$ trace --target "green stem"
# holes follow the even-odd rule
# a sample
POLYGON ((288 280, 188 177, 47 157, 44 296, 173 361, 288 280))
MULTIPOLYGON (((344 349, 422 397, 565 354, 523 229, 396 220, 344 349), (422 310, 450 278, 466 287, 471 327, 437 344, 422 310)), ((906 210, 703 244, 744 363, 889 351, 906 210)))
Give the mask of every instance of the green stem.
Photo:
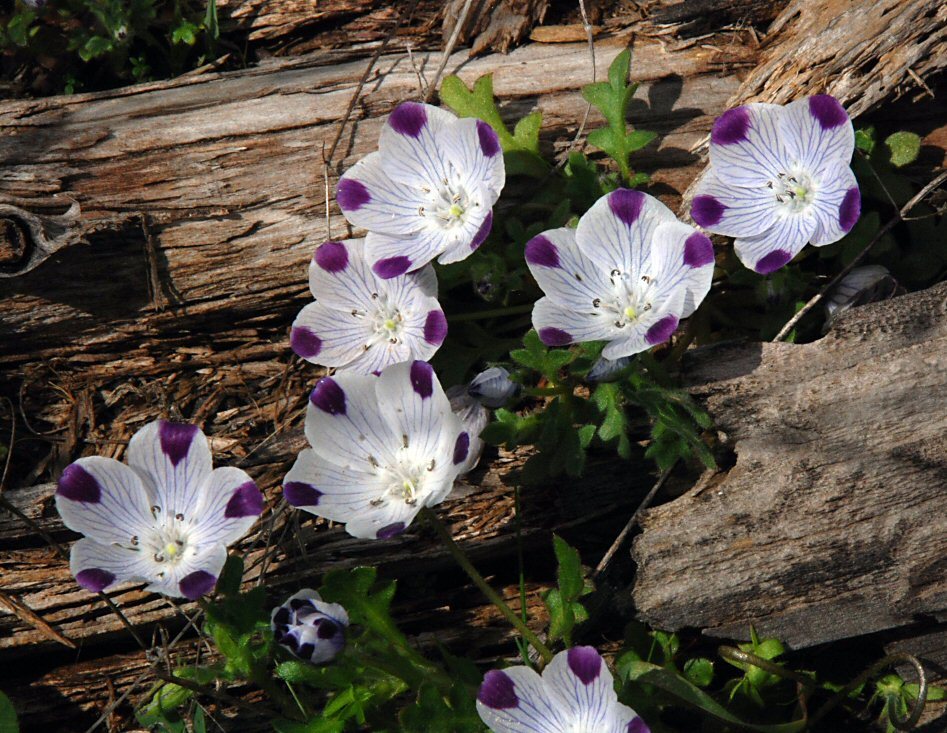
MULTIPOLYGON (((527 607, 527 600, 524 569, 524 560, 522 538, 522 523, 520 505, 520 490, 518 485, 514 487, 514 516, 516 536, 518 566, 519 570, 519 591, 521 610, 521 618, 524 623, 528 620, 527 607)), ((526 648, 521 643, 520 648, 521 655, 525 663, 529 666, 530 661, 528 657, 526 648)))
POLYGON ((490 319, 510 315, 517 315, 531 312, 534 304, 530 303, 487 310, 451 315, 450 322, 455 322, 490 319))
POLYGON ((447 528, 430 508, 425 508, 421 512, 436 532, 448 551, 473 582, 496 607, 501 613, 539 653, 546 664, 552 661, 553 653, 507 604, 494 589, 490 586, 476 569, 461 548, 456 544, 447 528))

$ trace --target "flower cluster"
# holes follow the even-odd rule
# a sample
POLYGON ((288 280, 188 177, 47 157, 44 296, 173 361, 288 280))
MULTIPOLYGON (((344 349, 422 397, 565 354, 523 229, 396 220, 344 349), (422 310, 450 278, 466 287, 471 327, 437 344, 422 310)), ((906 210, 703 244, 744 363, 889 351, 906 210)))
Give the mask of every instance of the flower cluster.
POLYGON ((317 591, 304 588, 271 612, 271 626, 276 642, 296 657, 317 664, 322 664, 333 660, 345 646, 345 631, 349 624, 349 616, 340 604, 324 602, 317 591))
POLYGON ((854 148, 854 129, 848 115, 838 101, 829 95, 815 95, 783 106, 759 103, 747 104, 728 111, 716 120, 711 133, 710 164, 692 201, 691 214, 695 222, 709 231, 735 237, 735 252, 745 265, 762 274, 770 274, 790 261, 808 242, 820 247, 837 241, 852 229, 860 214, 860 194, 850 163, 854 148))

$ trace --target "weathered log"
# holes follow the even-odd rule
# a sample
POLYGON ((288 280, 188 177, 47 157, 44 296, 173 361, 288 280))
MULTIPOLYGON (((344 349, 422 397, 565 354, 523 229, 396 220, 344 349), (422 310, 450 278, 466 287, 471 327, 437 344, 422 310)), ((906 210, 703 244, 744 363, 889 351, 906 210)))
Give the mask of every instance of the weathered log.
POLYGON ((947 283, 928 290, 846 312, 824 339, 807 345, 777 343, 726 345, 696 351, 685 367, 690 390, 705 403, 724 440, 736 452, 736 464, 716 480, 646 514, 633 550, 639 569, 633 596, 642 617, 659 628, 700 627, 713 636, 743 638, 753 623, 760 633, 802 647, 906 625, 926 616, 942 617, 947 610, 947 516, 942 510, 947 471, 947 283))

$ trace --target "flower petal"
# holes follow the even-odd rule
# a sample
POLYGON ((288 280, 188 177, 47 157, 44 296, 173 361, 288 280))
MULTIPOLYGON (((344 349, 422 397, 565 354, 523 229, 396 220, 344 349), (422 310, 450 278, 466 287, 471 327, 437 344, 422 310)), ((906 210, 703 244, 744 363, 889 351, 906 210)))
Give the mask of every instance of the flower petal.
POLYGON ((490 412, 480 400, 468 394, 463 386, 456 386, 448 390, 451 407, 454 413, 461 421, 466 439, 466 444, 462 439, 458 447, 458 454, 462 450, 467 453, 458 463, 459 475, 467 473, 477 465, 484 449, 484 443, 479 436, 489 422, 490 418, 490 412))
POLYGON ((442 231, 433 227, 420 227, 417 231, 401 236, 391 236, 378 232, 370 231, 366 237, 366 256, 372 264, 373 272, 381 278, 386 279, 393 278, 418 269, 435 259, 449 244, 442 231))
POLYGON ((565 733, 571 729, 568 711, 562 709, 561 702, 551 695, 543 679, 532 669, 522 666, 500 670, 490 670, 485 676, 478 693, 476 707, 481 720, 495 733, 565 733))
POLYGON ((348 365, 363 354, 367 345, 373 341, 374 330, 371 318, 362 311, 358 314, 328 306, 318 301, 306 305, 297 316, 292 325, 290 340, 294 351, 301 357, 313 363, 330 367, 342 367, 348 365))
POLYGON ((192 523, 196 541, 202 544, 220 544, 228 546, 245 535, 257 520, 264 508, 264 500, 260 491, 247 473, 237 467, 220 467, 213 471, 200 496, 200 501, 193 513, 192 523))
POLYGON ((198 501, 201 489, 210 476, 212 468, 212 456, 206 436, 197 426, 158 420, 146 425, 133 435, 128 446, 128 464, 144 478, 147 485, 154 490, 154 503, 167 517, 181 513, 190 517, 198 501))
POLYGON ((788 168, 788 155, 783 145, 782 120, 784 108, 775 104, 752 103, 726 111, 715 122, 711 132, 710 159, 713 169, 720 179, 728 184, 744 186, 762 186, 788 168))
POLYGON ((854 127, 846 111, 833 96, 822 94, 797 100, 787 105, 780 119, 780 130, 784 146, 789 154, 801 167, 818 174, 838 166, 849 166, 854 150, 854 127))
POLYGON ((369 507, 367 511, 362 511, 348 520, 345 526, 346 532, 354 537, 362 539, 391 539, 401 534, 410 524, 423 507, 419 504, 411 506, 402 501, 389 501, 377 507, 369 507))
MULTIPOLYGON (((489 229, 485 232, 486 227, 492 227, 492 210, 484 199, 473 196, 475 208, 468 211, 463 224, 447 231, 449 244, 437 259, 440 264, 448 264, 466 259, 479 247, 489 234, 489 229)), ((485 189, 477 189, 479 194, 485 189)))
POLYGON ((389 159, 376 151, 359 160, 340 178, 337 191, 337 200, 344 216, 353 225, 375 233, 382 233, 397 237, 408 236, 423 226, 424 219, 419 210, 427 200, 420 188, 405 185, 392 179, 388 170, 389 159))
POLYGON ((464 186, 468 188, 479 187, 486 188, 490 193, 485 202, 490 208, 496 201, 505 183, 505 169, 502 152, 496 132, 485 122, 471 118, 457 120, 446 126, 438 141, 442 153, 460 175, 464 186))
POLYGON ((646 262, 654 230, 662 221, 676 221, 674 214, 657 199, 641 192, 625 189, 619 189, 599 199, 580 219, 575 235, 579 251, 602 267, 607 272, 616 269, 639 274, 646 270, 646 262))
POLYGON ((525 256, 528 267, 542 290, 555 304, 568 308, 591 312, 594 308, 592 303, 609 295, 613 289, 608 277, 610 270, 587 256, 577 247, 575 229, 561 228, 547 231, 531 239, 526 245, 525 256))
POLYGON ((544 297, 535 303, 532 313, 532 322, 542 341, 549 346, 559 346, 590 341, 614 339, 619 335, 619 330, 605 313, 593 309, 590 303, 585 312, 557 304, 548 297, 544 297))
POLYGON ((325 305, 343 310, 362 309, 372 300, 372 293, 377 292, 379 280, 372 271, 367 256, 364 239, 349 239, 351 240, 325 242, 317 248, 309 265, 309 286, 314 297, 325 305))
POLYGON ((57 509, 67 527, 105 544, 116 543, 127 544, 132 537, 143 535, 152 526, 151 499, 139 475, 129 467, 111 458, 94 456, 79 459, 67 467, 59 480, 55 500, 57 509))
POLYGON ((594 648, 587 646, 578 646, 557 654, 544 671, 542 678, 550 691, 565 709, 571 711, 573 727, 578 730, 597 731, 611 731, 616 723, 616 712, 617 696, 613 687, 613 678, 604 661, 594 648))
POLYGON ((379 151, 384 157, 386 171, 392 180, 405 187, 434 186, 449 175, 449 166, 444 149, 447 132, 459 120, 451 113, 435 106, 413 102, 403 102, 390 114, 379 139, 379 151))
POLYGON ((759 235, 737 238, 734 243, 735 252, 744 265, 761 274, 770 274, 790 261, 802 249, 812 236, 816 228, 816 218, 811 208, 808 212, 779 216, 772 227, 759 235))
POLYGON ((814 232, 810 240, 813 245, 820 246, 830 244, 839 240, 852 229, 860 214, 861 204, 860 193, 854 173, 846 164, 835 170, 825 172, 835 175, 826 175, 822 180, 813 203, 817 224, 814 232))
POLYGON ((759 234, 773 226, 777 217, 778 203, 772 191, 765 187, 746 187, 725 183, 716 173, 714 168, 709 168, 699 183, 691 207, 691 216, 698 225, 712 232, 729 236, 751 236, 759 234))
POLYGON ((677 328, 687 295, 686 288, 677 288, 660 294, 653 302, 652 310, 629 323, 621 330, 621 334, 613 339, 602 351, 602 356, 608 359, 618 359, 638 353, 668 340, 677 328))
POLYGON ((206 547, 196 554, 186 556, 165 571, 163 577, 156 578, 146 589, 166 596, 194 600, 213 591, 227 557, 226 547, 220 543, 206 547))
POLYGON ((676 289, 683 289, 685 293, 682 310, 674 314, 680 318, 689 316, 709 292, 714 272, 714 249, 708 237, 691 227, 679 222, 668 222, 660 225, 656 230, 652 241, 651 266, 656 285, 662 293, 676 289))
POLYGON ((100 592, 111 588, 117 584, 129 582, 149 582, 153 577, 152 571, 154 563, 150 562, 145 553, 112 544, 103 544, 87 537, 79 540, 73 544, 70 555, 70 569, 80 586, 92 592, 100 592))

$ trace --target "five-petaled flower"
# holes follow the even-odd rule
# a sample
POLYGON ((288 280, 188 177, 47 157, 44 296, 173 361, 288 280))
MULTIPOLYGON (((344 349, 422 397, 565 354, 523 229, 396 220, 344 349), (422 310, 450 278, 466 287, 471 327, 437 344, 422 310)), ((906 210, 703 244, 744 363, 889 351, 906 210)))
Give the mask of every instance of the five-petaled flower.
POLYGON ((559 652, 541 675, 529 667, 521 666, 489 671, 485 676, 478 694, 477 707, 481 719, 495 733, 649 733, 649 728, 632 709, 618 702, 613 686, 613 678, 604 661, 593 647, 581 646, 559 652))
POLYGON ((405 101, 393 110, 381 133, 378 150, 361 159, 343 175, 338 185, 337 200, 344 215, 354 225, 368 230, 365 245, 372 268, 381 278, 393 277, 418 268, 436 258, 443 264, 465 259, 485 240, 492 226, 492 208, 505 184, 505 168, 498 138, 494 130, 483 121, 468 118, 459 119, 449 112, 434 106, 405 101))
POLYGON ((752 103, 729 110, 716 120, 711 133, 710 166, 698 186, 690 211, 695 223, 712 232, 735 237, 735 252, 745 265, 762 274, 770 274, 790 261, 808 243, 819 246, 836 242, 852 229, 860 214, 860 194, 850 163, 854 148, 854 129, 847 113, 834 97, 818 94, 783 105, 752 103))
POLYGON ((97 593, 123 582, 149 582, 148 590, 169 596, 195 599, 213 590, 227 556, 227 546, 246 534, 263 510, 263 496, 245 471, 234 467, 212 468, 212 458, 207 439, 197 426, 159 421, 150 422, 133 435, 128 447, 128 465, 107 457, 84 457, 69 465, 62 474, 55 497, 56 505, 66 527, 86 535, 71 547, 71 569, 80 586, 97 593))
POLYGON ((292 596, 283 604, 272 611, 271 624, 275 641, 296 656, 316 664, 323 664, 334 659, 345 646, 345 631, 349 624, 348 614, 342 605, 324 602, 317 590, 303 589, 292 596))
POLYGON ((470 437, 455 414, 429 363, 415 360, 386 367, 379 376, 345 373, 320 379, 310 396, 304 432, 312 447, 302 451, 283 482, 284 495, 289 504, 334 521, 345 523, 347 532, 354 537, 388 539, 403 531, 423 507, 433 506, 446 498, 468 456, 470 437))
POLYGON ((633 190, 619 189, 599 199, 579 221, 577 229, 561 228, 544 232, 528 242, 525 253, 528 266, 546 296, 535 304, 531 318, 541 340, 550 347, 597 340, 609 341, 602 353, 608 360, 630 355, 669 340, 680 320, 691 314, 709 291, 713 273, 714 250, 708 237, 679 221, 668 208, 652 196, 633 190))
POLYGON ((387 279, 380 278, 371 269, 365 258, 363 240, 349 240, 340 242, 327 242, 318 247, 309 266, 309 283, 316 302, 306 305, 293 323, 290 340, 293 350, 304 359, 317 364, 364 373, 378 373, 390 364, 415 359, 429 360, 443 342, 447 332, 446 318, 437 300, 437 281, 432 266, 426 266, 414 272, 387 279))

